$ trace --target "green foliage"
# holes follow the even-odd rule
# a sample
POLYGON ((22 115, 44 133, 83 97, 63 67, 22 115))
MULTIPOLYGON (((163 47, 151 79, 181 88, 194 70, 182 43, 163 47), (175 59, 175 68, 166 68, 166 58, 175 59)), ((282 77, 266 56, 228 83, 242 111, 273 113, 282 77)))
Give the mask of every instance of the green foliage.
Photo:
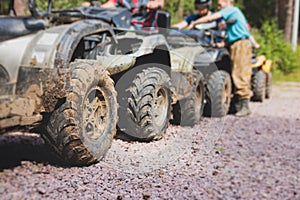
POLYGON ((8 0, 1 0, 0 3, 0 15, 7 15, 8 14, 10 1, 8 0))
POLYGON ((264 55, 268 58, 273 60, 273 72, 280 72, 284 74, 288 74, 293 72, 298 68, 297 59, 297 53, 293 52, 290 44, 285 43, 283 40, 283 32, 277 28, 277 24, 275 20, 266 20, 263 24, 260 32, 256 31, 254 34, 256 39, 261 46, 257 53, 264 55))
MULTIPOLYGON (((60 9, 73 8, 81 5, 82 2, 84 2, 84 0, 57 0, 53 1, 53 7, 56 9, 60 9)), ((47 9, 48 1, 42 0, 36 0, 37 5, 39 9, 44 10, 46 10, 47 9)), ((104 3, 108 0, 100 0, 101 3, 104 3)), ((88 1, 90 0, 85 0, 88 1)))
POLYGON ((171 15, 172 17, 172 23, 175 23, 182 20, 184 17, 194 12, 194 0, 165 0, 165 5, 164 10, 168 11, 171 15))
POLYGON ((183 9, 184 7, 183 12, 184 16, 190 15, 190 14, 195 12, 194 1, 195 0, 184 0, 183 3, 183 9))
POLYGON ((173 15, 174 17, 177 10, 178 10, 179 4, 179 0, 166 0, 165 3, 165 5, 164 9, 167 10, 171 15, 173 19, 173 15))
MULTIPOLYGON (((62 9, 75 7, 80 5, 83 1, 73 0, 62 0, 56 1, 58 0, 54 1, 53 2, 53 7, 56 9, 62 9)), ((36 0, 37 7, 41 10, 45 10, 47 9, 48 1, 42 0, 36 0)))
MULTIPOLYGON (((243 3, 245 9, 243 9, 243 13, 244 12, 249 23, 253 26, 257 27, 261 27, 264 22, 265 21, 273 18, 274 16, 275 18, 275 0, 266 0, 262 1, 252 0, 245 0, 243 3)), ((283 9, 285 8, 281 8, 279 9, 283 9)))

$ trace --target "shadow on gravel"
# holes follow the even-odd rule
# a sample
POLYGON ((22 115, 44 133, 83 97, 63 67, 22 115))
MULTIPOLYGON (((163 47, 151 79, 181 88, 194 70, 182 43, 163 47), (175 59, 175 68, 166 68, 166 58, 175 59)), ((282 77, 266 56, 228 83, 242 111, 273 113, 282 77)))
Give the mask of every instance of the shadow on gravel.
POLYGON ((151 143, 151 139, 150 141, 145 140, 144 142, 144 140, 133 137, 127 134, 121 130, 119 129, 117 129, 117 132, 114 138, 114 139, 118 139, 128 143, 134 143, 138 142, 147 143, 151 143))
POLYGON ((47 147, 42 139, 38 134, 16 132, 12 133, 7 133, 0 136, 0 170, 13 168, 17 166, 20 166, 22 161, 31 161, 41 163, 47 163, 54 164, 54 159, 47 147))

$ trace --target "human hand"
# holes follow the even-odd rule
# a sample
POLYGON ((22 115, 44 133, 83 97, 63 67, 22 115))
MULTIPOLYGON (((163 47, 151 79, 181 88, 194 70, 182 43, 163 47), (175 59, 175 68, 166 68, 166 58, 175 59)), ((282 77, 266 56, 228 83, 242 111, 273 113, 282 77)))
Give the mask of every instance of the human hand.
POLYGON ((221 48, 225 47, 225 42, 216 42, 218 43, 213 43, 213 45, 212 46, 216 48, 221 48))
POLYGON ((259 49, 260 47, 260 45, 256 43, 256 44, 253 45, 255 49, 259 49))
POLYGON ((151 1, 151 0, 147 3, 147 8, 148 12, 150 10, 156 10, 161 8, 161 6, 158 1, 154 0, 151 1))
POLYGON ((87 7, 91 6, 91 3, 89 2, 82 2, 81 6, 87 7))
POLYGON ((189 26, 188 25, 187 30, 191 30, 194 29, 195 25, 192 21, 189 26))

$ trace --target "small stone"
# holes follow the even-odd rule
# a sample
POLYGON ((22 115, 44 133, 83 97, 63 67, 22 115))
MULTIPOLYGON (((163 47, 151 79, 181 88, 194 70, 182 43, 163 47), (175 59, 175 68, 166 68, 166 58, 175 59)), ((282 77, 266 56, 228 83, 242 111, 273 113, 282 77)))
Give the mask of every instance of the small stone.
POLYGON ((40 194, 45 194, 46 193, 46 189, 41 187, 38 187, 37 190, 40 194))
POLYGON ((150 199, 151 195, 151 192, 144 192, 143 195, 143 199, 146 200, 150 199))

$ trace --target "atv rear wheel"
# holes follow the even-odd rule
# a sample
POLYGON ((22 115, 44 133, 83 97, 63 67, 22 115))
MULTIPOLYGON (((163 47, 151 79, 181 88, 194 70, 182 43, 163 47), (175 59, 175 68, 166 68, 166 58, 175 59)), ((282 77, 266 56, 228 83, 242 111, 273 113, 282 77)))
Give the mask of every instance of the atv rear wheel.
POLYGON ((58 156, 65 164, 80 166, 92 164, 102 159, 110 147, 114 136, 116 132, 117 114, 117 100, 113 82, 110 78, 105 70, 96 69, 93 65, 82 62, 73 62, 71 66, 72 73, 70 81, 70 85, 67 89, 68 93, 64 102, 51 114, 47 126, 47 133, 43 135, 44 139, 55 151, 58 156))
POLYGON ((155 67, 150 67, 152 68, 145 69, 141 72, 135 76, 131 86, 129 88, 130 95, 128 99, 127 105, 127 110, 119 112, 121 129, 124 133, 137 139, 142 141, 157 140, 163 137, 167 129, 170 117, 171 99, 171 93, 170 89, 171 83, 169 75, 163 70, 159 68, 155 67))
POLYGON ((265 94, 265 98, 268 99, 271 97, 272 87, 272 74, 270 71, 267 75, 266 80, 266 87, 265 94))
POLYGON ((259 70, 252 76, 251 85, 253 93, 252 100, 252 101, 263 102, 264 97, 265 99, 266 82, 266 73, 261 70, 259 70))
POLYGON ((207 102, 205 106, 205 114, 212 117, 222 117, 226 115, 228 113, 230 105, 231 100, 232 86, 231 78, 227 71, 219 70, 211 74, 208 80, 207 85, 207 102))
POLYGON ((174 124, 184 126, 193 126, 199 123, 202 115, 203 114, 204 104, 204 96, 205 98, 204 89, 204 78, 201 72, 197 71, 194 71, 193 75, 194 81, 193 91, 192 91, 191 95, 184 99, 177 102, 173 107, 173 119, 171 122, 174 124))

